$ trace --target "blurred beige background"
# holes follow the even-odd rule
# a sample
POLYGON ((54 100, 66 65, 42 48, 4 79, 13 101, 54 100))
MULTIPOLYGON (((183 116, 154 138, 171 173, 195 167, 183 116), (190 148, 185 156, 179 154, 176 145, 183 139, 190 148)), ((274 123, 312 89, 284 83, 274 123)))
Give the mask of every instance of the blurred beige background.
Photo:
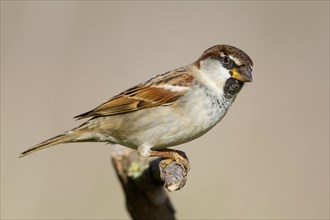
POLYGON ((184 189, 170 194, 180 219, 329 219, 329 1, 277 2, 187 2, 123 2, 101 1, 97 2, 25 1, 1 1, 1 218, 6 219, 128 219, 122 192, 109 160, 113 146, 100 143, 71 144, 55 147, 18 160, 19 153, 37 143, 80 124, 71 117, 91 109, 114 95, 155 75, 194 62, 207 47, 224 43, 234 45, 246 51, 254 60, 254 82, 245 87, 222 122, 202 138, 178 147, 188 154, 192 167, 187 184, 184 189))

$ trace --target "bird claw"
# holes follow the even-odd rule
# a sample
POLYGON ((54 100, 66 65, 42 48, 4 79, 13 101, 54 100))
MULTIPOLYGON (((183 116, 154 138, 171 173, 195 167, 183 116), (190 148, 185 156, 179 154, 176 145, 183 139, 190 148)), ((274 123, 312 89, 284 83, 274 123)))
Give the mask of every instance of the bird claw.
POLYGON ((190 169, 190 166, 188 157, 186 155, 183 151, 173 150, 167 149, 163 151, 152 151, 150 155, 151 156, 159 156, 167 159, 163 160, 162 159, 161 166, 164 168, 168 165, 173 162, 175 162, 183 166, 187 173, 190 169))

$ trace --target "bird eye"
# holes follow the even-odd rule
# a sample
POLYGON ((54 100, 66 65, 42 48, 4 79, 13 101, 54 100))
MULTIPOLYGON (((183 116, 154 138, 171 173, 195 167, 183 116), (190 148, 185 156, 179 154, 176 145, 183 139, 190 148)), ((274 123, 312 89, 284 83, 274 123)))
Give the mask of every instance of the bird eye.
POLYGON ((231 61, 231 60, 228 56, 224 56, 223 60, 223 64, 227 64, 228 65, 231 61))
POLYGON ((224 67, 228 69, 232 69, 233 68, 235 64, 233 60, 228 56, 224 56, 222 60, 222 63, 224 67))

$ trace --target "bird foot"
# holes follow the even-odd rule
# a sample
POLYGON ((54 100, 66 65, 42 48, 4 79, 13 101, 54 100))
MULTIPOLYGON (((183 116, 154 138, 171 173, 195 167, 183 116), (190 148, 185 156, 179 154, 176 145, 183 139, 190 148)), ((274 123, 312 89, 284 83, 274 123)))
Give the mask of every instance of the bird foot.
POLYGON ((190 166, 188 157, 186 155, 183 151, 168 149, 164 150, 162 150, 154 151, 155 150, 150 151, 150 157, 163 157, 168 159, 162 161, 160 165, 164 168, 168 165, 174 161, 183 166, 187 173, 190 169, 190 166))

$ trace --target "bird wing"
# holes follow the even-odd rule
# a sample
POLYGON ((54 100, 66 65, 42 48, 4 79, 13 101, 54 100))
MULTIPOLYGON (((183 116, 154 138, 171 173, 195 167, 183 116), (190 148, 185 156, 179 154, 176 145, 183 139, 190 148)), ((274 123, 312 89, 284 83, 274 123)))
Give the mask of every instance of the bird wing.
POLYGON ((151 79, 146 82, 131 88, 110 99, 94 109, 88 112, 79 115, 74 118, 81 119, 91 117, 109 116, 114 115, 127 113, 140 110, 142 109, 173 104, 176 101, 182 96, 186 94, 194 78, 185 68, 175 70, 157 76, 151 79))

